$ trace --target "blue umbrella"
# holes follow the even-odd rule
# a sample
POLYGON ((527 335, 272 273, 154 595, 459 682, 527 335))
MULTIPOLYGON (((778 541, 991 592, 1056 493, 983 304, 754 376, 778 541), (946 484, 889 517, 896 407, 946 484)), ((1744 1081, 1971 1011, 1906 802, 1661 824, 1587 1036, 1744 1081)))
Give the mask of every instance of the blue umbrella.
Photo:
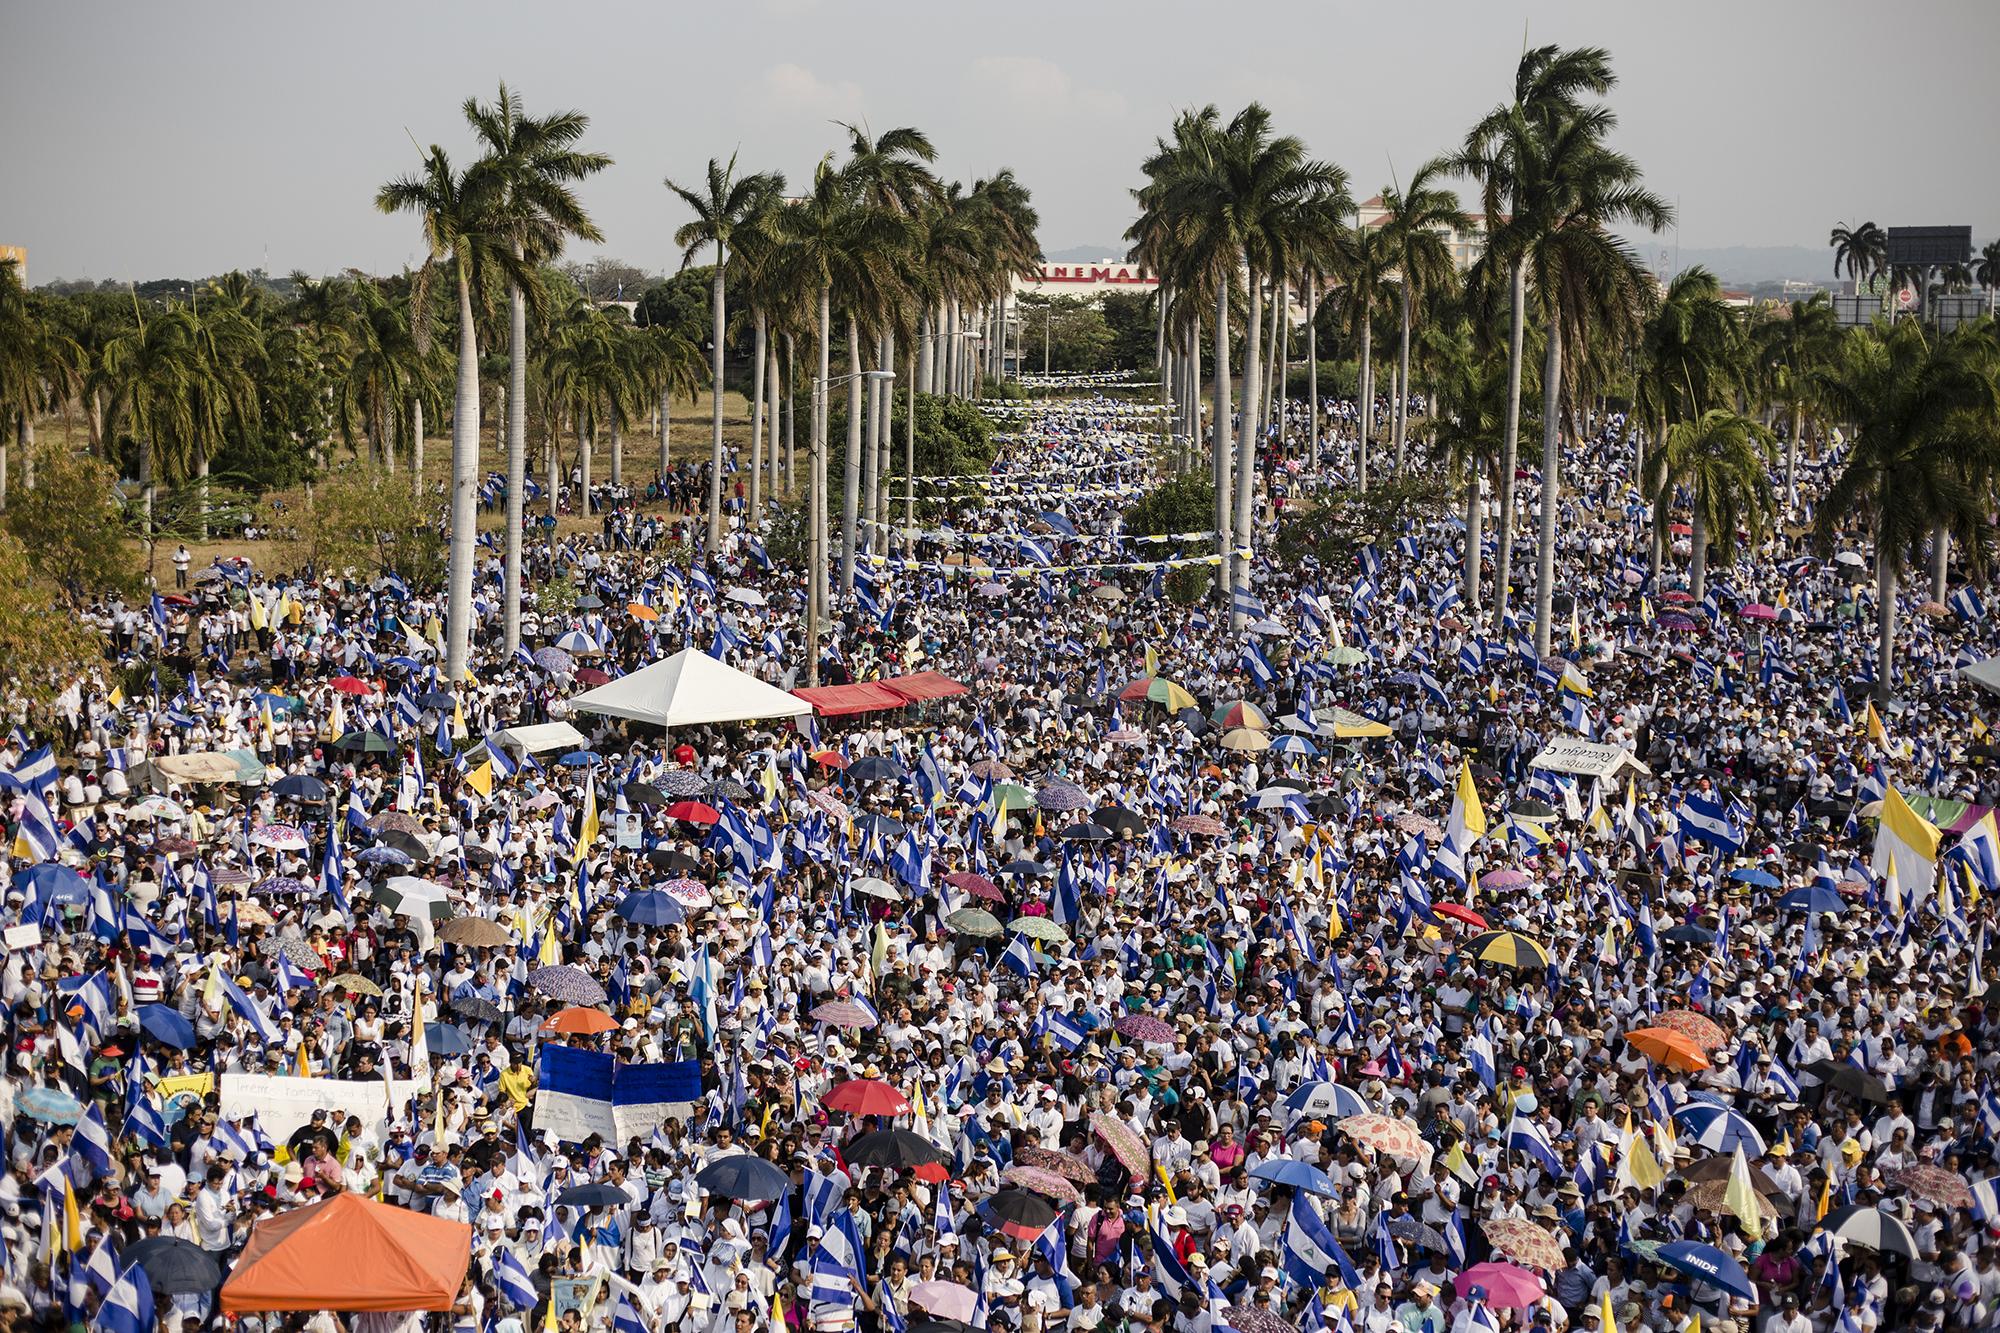
POLYGON ((558 761, 561 765, 569 767, 588 767, 604 762, 602 756, 590 750, 578 750, 563 754, 558 761))
POLYGON ((685 911, 669 894, 658 890, 640 890, 629 894, 617 904, 615 911, 617 915, 635 924, 649 926, 662 926, 681 923, 685 918, 685 911))
POLYGON ((1658 1261, 1711 1286, 1719 1288, 1748 1300, 1756 1300, 1754 1291, 1741 1264, 1725 1251, 1715 1246, 1689 1240, 1677 1240, 1661 1246, 1655 1255, 1658 1261))
POLYGON ((16 1103, 17 1113, 54 1124, 75 1125, 82 1113, 82 1104, 73 1096, 54 1088, 38 1087, 21 1094, 16 1103))
POLYGON ((1821 884, 1797 888, 1779 898, 1779 907, 1811 912, 1838 912, 1843 910, 1846 904, 1837 891, 1821 884))
POLYGON ((772 1200, 783 1197, 791 1188, 789 1176, 767 1160, 745 1153, 727 1155, 697 1173, 696 1184, 712 1195, 740 1201, 772 1200))
POLYGON ((1046 525, 1067 537, 1077 536, 1077 529, 1073 521, 1066 516, 1056 511, 1043 511, 1036 516, 1046 525))
POLYGON ((1252 1178, 1330 1197, 1338 1192, 1334 1182, 1319 1168, 1298 1159, 1280 1157, 1265 1160, 1250 1172, 1252 1178))
POLYGON ((434 1055, 456 1055, 465 1053, 471 1049, 470 1040, 462 1030, 454 1025, 442 1023, 430 1023, 425 1026, 425 1035, 429 1050, 434 1055))
POLYGON ((13 886, 25 895, 31 892, 40 903, 69 903, 80 905, 88 903, 90 882, 73 869, 54 862, 43 862, 19 872, 14 876, 13 886))
POLYGON ((1758 1157, 1765 1154, 1767 1147, 1761 1134, 1747 1118, 1732 1108, 1705 1104, 1688 1104, 1675 1109, 1670 1118, 1686 1132, 1684 1140, 1718 1155, 1733 1153, 1739 1145, 1748 1157, 1758 1157))
POLYGON ((379 845, 367 848, 356 854, 356 860, 361 863, 374 864, 389 864, 399 866, 408 866, 414 864, 413 858, 396 848, 379 845))
POLYGON ((843 771, 843 778, 851 784, 878 780, 900 781, 907 777, 907 770, 899 762, 884 756, 870 755, 854 761, 843 771))
POLYGON ((1769 888, 1778 887, 1780 880, 1760 868, 1746 867, 1730 871, 1729 878, 1735 881, 1760 887, 1769 888))
POLYGON ((328 791, 325 784, 318 779, 306 774, 293 774, 280 779, 271 789, 277 797, 313 802, 325 801, 328 791))
POLYGON ((1717 937, 1715 931, 1690 923, 1685 923, 1668 929, 1661 936, 1668 941, 1678 943, 1695 943, 1706 944, 1713 943, 1717 937))
POLYGON ((175 1009, 161 1003, 149 1003, 138 1006, 137 1013, 142 1029, 156 1040, 179 1049, 192 1049, 196 1043, 196 1035, 192 1024, 175 1009))

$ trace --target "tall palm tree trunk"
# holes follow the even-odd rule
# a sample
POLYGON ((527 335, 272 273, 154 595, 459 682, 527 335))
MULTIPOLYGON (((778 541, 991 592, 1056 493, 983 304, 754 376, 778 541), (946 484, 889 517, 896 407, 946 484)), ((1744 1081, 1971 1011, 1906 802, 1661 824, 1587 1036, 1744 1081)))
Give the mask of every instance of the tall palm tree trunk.
POLYGON ((1698 602, 1705 597, 1707 589, 1707 558, 1710 539, 1704 506, 1698 494, 1692 509, 1689 582, 1691 596, 1698 602))
MULTIPOLYGON (((523 573, 523 526, 526 480, 527 351, 525 294, 519 286, 509 283, 509 389, 505 427, 506 480, 503 588, 503 655, 511 660, 519 645, 523 573)), ((416 448, 413 464, 421 486, 421 404, 418 406, 416 448)), ((517 257, 523 247, 516 245, 517 257)))
MULTIPOLYGON (((888 546, 886 529, 893 526, 893 500, 891 486, 894 441, 893 420, 896 381, 893 377, 876 383, 877 397, 881 418, 876 474, 879 497, 875 506, 883 528, 871 530, 871 549, 886 550, 888 546)), ((899 349, 893 328, 883 333, 879 367, 894 374, 899 349)))
POLYGON ((784 427, 785 483, 788 490, 797 491, 795 429, 796 419, 795 336, 788 331, 784 336, 784 427))
POLYGON ((1185 336, 1187 345, 1187 369, 1185 375, 1186 410, 1185 417, 1185 455, 1188 461, 1187 466, 1192 469, 1200 448, 1202 433, 1201 387, 1201 319, 1197 316, 1188 320, 1185 336))
POLYGON ((1796 476, 1800 445, 1800 438, 1803 427, 1803 413, 1795 405, 1791 415, 1790 430, 1787 441, 1785 472, 1785 503, 1788 509, 1796 505, 1796 476))
POLYGON ((711 553, 719 548, 722 528, 723 425, 725 316, 724 251, 719 238, 716 243, 716 260, 712 288, 712 431, 708 507, 708 545, 711 553))
POLYGON ((420 396, 413 396, 411 407, 412 459, 412 494, 421 498, 424 482, 425 428, 423 403, 420 396))
POLYGON ((1877 641, 1875 696, 1877 704, 1885 708, 1892 698, 1895 669, 1895 637, 1897 621, 1898 574, 1886 554, 1879 525, 1875 555, 1877 578, 1877 641))
POLYGON ((1483 539, 1483 470, 1479 459, 1475 455, 1469 461, 1465 518, 1466 546, 1463 562, 1463 598, 1468 615, 1476 614, 1479 608, 1481 562, 1483 539))
MULTIPOLYGON (((777 337, 772 336, 765 351, 768 359, 767 382, 769 399, 767 420, 768 444, 769 489, 771 498, 775 503, 780 491, 780 416, 782 409, 782 388, 777 337)), ((756 517, 761 521, 761 514, 756 517)))
POLYGON ((863 433, 862 410, 862 357, 858 321, 851 313, 846 320, 849 351, 847 438, 843 472, 843 491, 844 503, 841 528, 842 550, 841 579, 843 593, 852 594, 854 586, 857 523, 861 498, 863 433))
POLYGON ((1306 463, 1308 467, 1316 465, 1318 457, 1318 431, 1321 406, 1317 383, 1317 304, 1319 292, 1319 275, 1315 269, 1308 274, 1307 313, 1308 317, 1307 340, 1308 373, 1307 382, 1309 402, 1306 463))
MULTIPOLYGON (((1261 278, 1253 269, 1248 275, 1249 308, 1246 327, 1244 410, 1237 442, 1237 465, 1234 480, 1235 497, 1232 530, 1234 550, 1248 551, 1253 537, 1252 510, 1261 434, 1261 415, 1253 410, 1253 404, 1261 403, 1260 360, 1263 316, 1261 278)), ((1231 588, 1249 589, 1249 564, 1247 556, 1237 556, 1229 567, 1231 588)), ((1234 622, 1240 626, 1242 618, 1237 616, 1234 622)))
POLYGON ((1510 323, 1507 399, 1503 428, 1498 500, 1499 504, 1493 621, 1496 627, 1503 621, 1509 605, 1515 518, 1515 476, 1517 465, 1525 328, 1526 275, 1524 259, 1516 258, 1511 270, 1510 323))
POLYGON ((1544 430, 1536 591, 1535 646, 1538 656, 1546 657, 1549 651, 1554 585, 1556 527, 1560 492, 1561 436, 1560 392, 1563 364, 1562 340, 1557 316, 1550 316, 1544 374, 1543 412, 1544 430))
POLYGON ((913 349, 910 355, 909 373, 910 379, 907 392, 905 430, 903 434, 904 462, 906 480, 905 495, 905 534, 904 552, 906 557, 913 557, 915 541, 915 490, 914 423, 917 409, 916 402, 918 373, 917 364, 917 352, 913 349))
POLYGON ((1401 284, 1401 320, 1396 399, 1392 407, 1394 465, 1397 476, 1405 472, 1406 460, 1408 386, 1412 319, 1412 297, 1407 277, 1401 284))
POLYGON ((754 314, 754 348, 751 433, 749 513, 746 517, 746 529, 753 525, 762 512, 764 464, 765 368, 767 328, 765 312, 759 307, 754 314))
MULTIPOLYGON (((863 548, 872 552, 875 548, 875 524, 880 520, 879 493, 881 462, 882 422, 880 381, 868 380, 863 384, 866 419, 862 465, 862 497, 861 520, 858 535, 863 548)), ((873 354, 875 367, 880 368, 883 364, 883 337, 877 333, 873 354)))
POLYGON ((586 429, 585 421, 586 413, 580 406, 576 416, 577 464, 580 474, 580 513, 587 516, 594 512, 591 496, 593 476, 592 439, 593 431, 586 429))
POLYGON ((461 267, 458 282, 458 361, 453 423, 451 517, 447 611, 446 679, 454 689, 463 681, 470 656, 480 409, 476 331, 469 274, 461 267))
POLYGON ((1287 276, 1280 289, 1277 311, 1279 318, 1277 367, 1272 383, 1274 399, 1273 424, 1276 429, 1276 448, 1279 458, 1285 455, 1286 411, 1288 406, 1292 327, 1289 315, 1291 292, 1290 280, 1287 276))
POLYGON ((1360 417, 1357 446, 1356 483, 1358 489, 1365 492, 1368 486, 1368 470, 1370 437, 1372 432, 1374 408, 1372 357, 1372 321, 1363 321, 1359 377, 1360 417))
POLYGON ((622 413, 615 405, 610 415, 609 430, 610 464, 610 485, 615 489, 623 484, 622 459, 622 413))
POLYGON ((1933 528, 1931 540, 1931 585, 1930 600, 1942 603, 1946 596, 1948 583, 1951 540, 1949 529, 1941 524, 1933 528))
POLYGON ((826 450, 828 381, 830 370, 830 285, 822 284, 819 302, 818 376, 815 384, 811 447, 811 484, 814 492, 813 555, 810 580, 808 645, 809 684, 818 685, 818 629, 825 610, 828 558, 826 450))
POLYGON ((658 437, 659 451, 658 468, 660 479, 664 482, 670 470, 670 424, 671 386, 662 388, 658 409, 658 437))
POLYGON ((1234 549, 1231 537, 1232 509, 1231 496, 1231 399, 1229 335, 1229 282, 1225 280, 1219 284, 1214 348, 1213 421, 1211 432, 1211 460, 1215 489, 1215 520, 1217 549, 1222 561, 1217 567, 1216 588, 1218 603, 1225 608, 1230 604, 1229 571, 1234 549))
POLYGON ((933 337, 933 321, 927 308, 920 318, 917 341, 917 356, 913 366, 913 387, 929 393, 932 359, 934 354, 933 337))

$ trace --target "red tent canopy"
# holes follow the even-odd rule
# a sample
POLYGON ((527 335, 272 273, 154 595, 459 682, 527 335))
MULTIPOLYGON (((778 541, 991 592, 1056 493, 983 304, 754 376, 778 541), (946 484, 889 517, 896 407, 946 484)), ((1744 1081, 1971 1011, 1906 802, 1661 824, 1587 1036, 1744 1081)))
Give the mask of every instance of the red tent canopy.
POLYGON ((937 672, 926 671, 886 679, 880 683, 909 703, 955 696, 968 693, 965 685, 937 672))
POLYGON ((817 715, 830 717, 901 708, 907 701, 881 682, 856 682, 851 684, 794 689, 791 693, 811 704, 817 715))
POLYGON ((309 1205, 258 1222, 220 1291, 223 1312, 328 1310, 341 1312, 442 1311, 450 1309, 470 1267, 471 1226, 442 1220, 344 1192, 325 1202, 309 1205))

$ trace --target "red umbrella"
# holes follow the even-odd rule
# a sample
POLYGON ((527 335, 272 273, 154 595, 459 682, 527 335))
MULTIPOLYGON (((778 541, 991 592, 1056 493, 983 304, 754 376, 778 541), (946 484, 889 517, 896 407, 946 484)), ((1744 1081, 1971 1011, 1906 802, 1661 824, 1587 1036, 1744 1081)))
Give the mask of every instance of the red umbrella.
POLYGON ((162 599, 163 603, 181 606, 193 606, 193 598, 177 593, 165 595, 162 599))
POLYGON ((669 806, 665 813, 668 818, 705 825, 713 825, 719 821, 719 812, 707 804, 695 801, 682 801, 669 806))
POLYGON ((1489 924, 1482 915, 1466 906, 1452 902, 1434 903, 1434 911, 1439 915, 1449 917, 1479 929, 1487 929, 1489 924))
POLYGON ((1005 894, 992 880, 983 875, 969 871, 955 871, 945 876, 946 882, 975 896, 992 901, 1005 901, 1005 894))
POLYGON ((336 691, 353 696, 363 696, 372 692, 372 686, 348 674, 334 677, 330 684, 336 691))
POLYGON ((828 750, 821 750, 814 753, 810 756, 814 762, 828 768, 843 770, 849 765, 847 759, 836 751, 828 750))
POLYGON ((832 1088, 823 1101, 827 1108, 859 1115, 899 1115, 910 1111, 910 1104, 904 1094, 886 1082, 865 1078, 846 1081, 832 1088))
POLYGON ((579 685, 597 686, 608 684, 612 678, 605 672, 597 668, 586 667, 576 670, 574 678, 579 685))

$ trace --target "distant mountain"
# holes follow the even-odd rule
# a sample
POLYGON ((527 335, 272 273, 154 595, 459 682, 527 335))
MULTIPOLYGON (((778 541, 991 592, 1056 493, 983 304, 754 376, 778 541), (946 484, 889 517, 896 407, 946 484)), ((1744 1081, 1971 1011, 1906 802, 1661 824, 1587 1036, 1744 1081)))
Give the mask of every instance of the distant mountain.
POLYGON ((1108 245, 1092 245, 1072 246, 1064 249, 1046 252, 1044 258, 1051 263, 1067 263, 1096 261, 1112 258, 1122 258, 1127 252, 1127 246, 1120 244, 1108 245))
MULTIPOLYGON (((1831 249, 1823 247, 1790 246, 1697 248, 1684 246, 1678 252, 1678 263, 1683 268, 1699 265, 1709 268, 1725 285, 1739 286, 1787 280, 1805 280, 1828 284, 1833 282, 1831 249)), ((1640 247, 1640 254, 1651 263, 1663 249, 1671 262, 1674 256, 1671 246, 1660 246, 1656 240, 1640 247)))

